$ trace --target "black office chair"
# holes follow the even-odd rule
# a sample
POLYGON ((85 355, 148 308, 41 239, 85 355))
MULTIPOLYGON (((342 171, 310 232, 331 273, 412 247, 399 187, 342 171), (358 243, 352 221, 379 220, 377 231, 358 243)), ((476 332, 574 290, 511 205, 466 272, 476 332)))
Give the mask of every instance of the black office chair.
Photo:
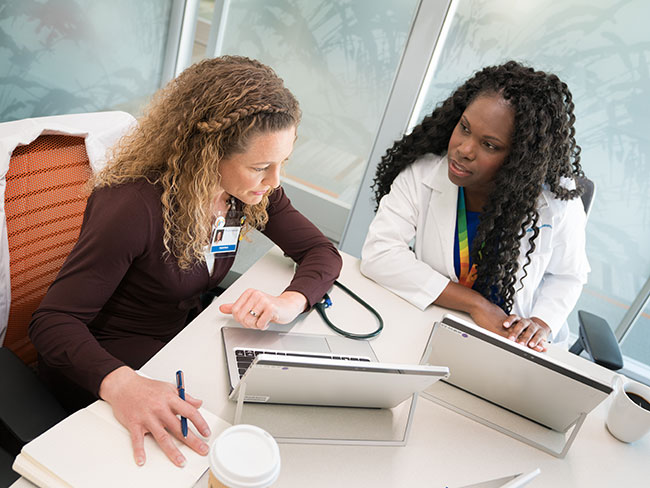
MULTIPOLYGON (((583 351, 587 352, 592 361, 611 370, 620 370, 623 366, 623 360, 619 345, 611 327, 603 318, 580 309, 578 313, 579 325, 578 338, 568 351, 578 355, 583 351)), ((594 182, 585 177, 579 177, 576 181, 578 187, 583 188, 582 202, 588 219, 596 191, 596 187, 594 182)))
POLYGON ((0 403, 0 443, 4 449, 16 456, 24 444, 32 440, 67 416, 66 412, 32 370, 28 367, 8 348, 0 347, 0 365, 2 365, 3 388, 3 399, 0 403))
POLYGON ((20 476, 16 472, 12 470, 12 465, 15 457, 5 450, 0 448, 0 486, 4 487, 9 486, 15 482, 20 476))
POLYGON ((588 220, 596 192, 596 186, 594 182, 585 176, 576 178, 576 183, 578 188, 582 188, 583 192, 581 196, 582 201, 585 212, 588 220))
POLYGON ((0 486, 8 486, 18 479, 18 474, 13 471, 11 467, 15 457, 20 451, 23 445, 29 442, 67 416, 63 408, 41 382, 33 371, 27 366, 8 348, 0 347, 0 369, 3 378, 2 387, 3 394, 0 403, 0 486))
POLYGON ((569 350, 571 352, 578 355, 584 350, 594 362, 611 370, 620 370, 623 366, 623 360, 619 345, 612 330, 607 321, 598 316, 580 309, 578 312, 579 324, 579 337, 569 350))

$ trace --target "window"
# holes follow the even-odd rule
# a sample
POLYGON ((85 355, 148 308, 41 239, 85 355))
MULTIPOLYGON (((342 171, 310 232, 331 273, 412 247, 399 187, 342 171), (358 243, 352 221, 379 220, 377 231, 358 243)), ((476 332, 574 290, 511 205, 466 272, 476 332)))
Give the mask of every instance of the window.
POLYGON ((3 38, 0 56, 0 122, 32 117, 114 109, 125 110, 135 115, 161 85, 164 69, 167 39, 174 0, 145 0, 134 2, 130 0, 94 1, 69 0, 65 2, 54 0, 35 1, 9 0, 0 9, 0 34, 3 38))
POLYGON ((415 0, 383 0, 368 2, 345 0, 291 0, 284 2, 270 2, 263 0, 234 0, 216 3, 219 10, 223 4, 226 12, 225 29, 219 35, 224 39, 219 54, 238 54, 257 59, 274 68, 301 103, 303 117, 295 150, 286 167, 283 185, 296 206, 319 226, 328 237, 338 241, 355 198, 407 39, 412 20, 419 2, 415 0))

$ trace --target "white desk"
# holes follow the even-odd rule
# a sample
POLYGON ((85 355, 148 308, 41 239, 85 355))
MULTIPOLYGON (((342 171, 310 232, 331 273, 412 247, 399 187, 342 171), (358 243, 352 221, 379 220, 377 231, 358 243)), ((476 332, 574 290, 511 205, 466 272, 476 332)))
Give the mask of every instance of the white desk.
MULTIPOLYGON (((619 442, 608 433, 604 424, 607 403, 600 406, 588 416, 566 458, 558 459, 422 398, 418 402, 408 444, 404 447, 373 447, 293 444, 281 444, 282 471, 276 487, 319 487, 348 486, 399 487, 408 486, 453 487, 539 468, 542 473, 528 486, 535 487, 576 487, 647 486, 650 479, 650 436, 630 445, 619 442)), ((231 302, 246 288, 255 287, 271 293, 280 293, 289 281, 293 270, 292 263, 275 247, 248 271, 170 343, 143 367, 143 372, 153 377, 173 380, 176 369, 184 369, 187 390, 194 396, 203 399, 207 408, 229 422, 234 420, 235 404, 227 399, 229 390, 220 331, 223 325, 235 325, 233 321, 218 311, 218 304, 231 302)), ((384 316, 385 329, 372 345, 380 360, 387 362, 418 363, 434 321, 442 316, 444 309, 434 306, 422 312, 378 285, 360 275, 356 259, 346 255, 340 281, 374 306, 384 316)), ((355 323, 366 324, 365 332, 375 328, 374 318, 337 288, 331 294, 335 306, 329 310, 333 322, 354 331, 355 323)), ((549 353, 608 382, 612 372, 562 350, 551 349, 549 353)), ((296 332, 333 334, 315 312, 302 317, 289 327, 296 332)), ((25 480, 18 480, 13 487, 30 486, 25 480)), ((207 487, 207 475, 196 486, 207 487)))

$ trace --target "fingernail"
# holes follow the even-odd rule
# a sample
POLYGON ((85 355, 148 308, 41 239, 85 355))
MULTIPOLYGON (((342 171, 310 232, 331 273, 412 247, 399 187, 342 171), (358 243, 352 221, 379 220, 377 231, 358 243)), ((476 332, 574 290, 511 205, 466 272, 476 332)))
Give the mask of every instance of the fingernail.
POLYGON ((177 463, 180 467, 184 467, 186 463, 186 461, 184 457, 183 456, 179 456, 177 459, 177 463))
POLYGON ((510 325, 510 323, 506 321, 506 322, 503 323, 503 327, 508 328, 510 325))
POLYGON ((136 464, 139 466, 143 466, 145 461, 144 462, 144 458, 140 457, 137 457, 136 460, 136 464))
POLYGON ((510 340, 514 340, 513 341, 516 339, 515 335, 511 335, 507 338, 510 340))
POLYGON ((205 428, 202 432, 202 435, 205 437, 209 437, 211 434, 211 432, 209 428, 205 428))
POLYGON ((206 454, 208 453, 209 449, 208 445, 206 444, 202 444, 200 447, 200 452, 205 455, 206 454))

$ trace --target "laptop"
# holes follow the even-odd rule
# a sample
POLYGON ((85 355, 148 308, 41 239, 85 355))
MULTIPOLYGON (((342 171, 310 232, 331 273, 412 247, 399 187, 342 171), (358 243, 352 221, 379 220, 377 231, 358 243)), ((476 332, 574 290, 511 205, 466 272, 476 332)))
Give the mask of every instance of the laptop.
POLYGON ((343 337, 229 327, 222 327, 222 335, 231 388, 230 399, 236 401, 239 397, 241 384, 245 382, 244 401, 258 403, 377 408, 391 408, 449 375, 449 368, 429 365, 412 365, 379 363, 369 341, 350 340, 343 337))
POLYGON ((451 374, 446 382, 492 403, 498 405, 557 432, 566 432, 584 414, 588 414, 612 393, 612 387, 548 356, 507 339, 460 318, 447 313, 441 321, 435 323, 422 359, 421 364, 437 364, 449 367, 451 374))

